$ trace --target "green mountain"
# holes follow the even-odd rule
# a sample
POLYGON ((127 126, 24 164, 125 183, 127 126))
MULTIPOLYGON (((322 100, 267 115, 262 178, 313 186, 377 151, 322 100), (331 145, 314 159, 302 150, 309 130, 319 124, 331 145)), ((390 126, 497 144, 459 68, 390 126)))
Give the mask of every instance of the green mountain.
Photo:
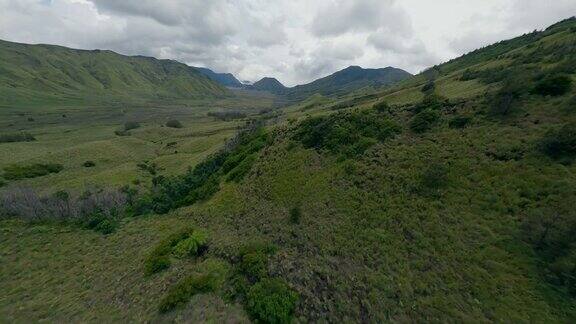
POLYGON ((403 70, 391 67, 376 69, 366 69, 356 66, 352 66, 325 77, 307 84, 299 85, 289 89, 285 94, 289 99, 296 100, 304 99, 315 94, 319 94, 329 96, 342 95, 365 87, 372 86, 376 87, 390 85, 406 79, 413 75, 403 70))
POLYGON ((227 90, 204 76, 194 68, 178 62, 139 56, 133 57, 124 56, 110 51, 95 50, 91 51, 70 49, 64 47, 48 45, 29 45, 0 41, 0 105, 4 106, 64 104, 90 104, 120 102, 139 102, 202 99, 227 95, 227 90))
POLYGON ((214 81, 226 87, 237 88, 241 88, 244 86, 233 74, 229 73, 217 73, 207 68, 203 68, 197 67, 196 69, 209 78, 214 81))
POLYGON ((284 94, 287 88, 275 78, 265 77, 251 85, 250 88, 253 89, 261 91, 266 91, 275 94, 280 95, 284 94))

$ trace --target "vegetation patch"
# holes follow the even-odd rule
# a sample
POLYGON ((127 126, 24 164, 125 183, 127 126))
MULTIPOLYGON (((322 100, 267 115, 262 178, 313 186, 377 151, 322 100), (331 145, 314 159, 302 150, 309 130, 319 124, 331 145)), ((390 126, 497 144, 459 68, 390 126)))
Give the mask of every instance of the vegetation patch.
POLYGON ((246 114, 241 112, 235 111, 226 111, 224 112, 209 112, 208 115, 209 116, 219 120, 225 121, 229 121, 246 118, 246 114))
POLYGON ((170 128, 175 128, 180 129, 178 128, 183 128, 183 126, 181 122, 177 120, 168 120, 165 125, 170 128))
POLYGON ((440 118, 440 112, 430 109, 426 109, 416 114, 411 120, 409 125, 411 130, 416 133, 423 133, 431 129, 437 123, 440 118))
POLYGON ((257 321, 265 323, 290 323, 298 300, 298 294, 289 288, 286 283, 279 279, 265 279, 251 287, 247 294, 246 309, 251 316, 257 321))
POLYGON ((532 93, 544 96, 560 96, 565 94, 569 92, 571 88, 572 84, 572 80, 569 76, 565 75, 551 75, 553 76, 548 76, 537 82, 535 86, 532 91, 532 93))
POLYGON ((201 231, 191 228, 187 228, 170 235, 161 241, 148 256, 145 261, 145 274, 150 275, 160 272, 170 267, 171 264, 170 257, 172 255, 178 258, 192 257, 197 256, 204 252, 207 247, 207 235, 201 231))
POLYGON ((191 275, 182 280, 173 287, 170 288, 166 296, 160 301, 159 311, 164 313, 186 304, 194 295, 199 294, 217 291, 222 287, 226 280, 229 272, 229 268, 227 264, 222 261, 209 259, 204 262, 200 267, 199 272, 191 275))
POLYGON ((88 160, 90 161, 85 161, 83 164, 83 166, 87 168, 91 168, 96 166, 96 163, 94 161, 88 160))
POLYGON ((554 159, 559 159, 566 158, 570 159, 576 157, 576 123, 569 123, 559 128, 551 129, 542 140, 540 146, 543 152, 554 159))
POLYGON ((0 134, 0 143, 5 143, 24 142, 29 142, 36 141, 36 139, 32 134, 25 132, 21 132, 23 133, 7 134, 0 134))
POLYGON ((30 178, 34 178, 44 176, 53 173, 58 173, 64 169, 61 164, 48 163, 50 164, 39 164, 25 165, 11 165, 4 168, 4 178, 8 180, 18 180, 30 178))
POLYGON ((326 150, 332 153, 341 154, 347 157, 354 157, 362 154, 371 146, 380 141, 381 142, 391 138, 400 133, 401 127, 393 121, 379 114, 373 110, 365 111, 340 112, 327 116, 308 118, 300 124, 295 133, 294 138, 299 141, 307 148, 313 148, 319 150, 326 150))

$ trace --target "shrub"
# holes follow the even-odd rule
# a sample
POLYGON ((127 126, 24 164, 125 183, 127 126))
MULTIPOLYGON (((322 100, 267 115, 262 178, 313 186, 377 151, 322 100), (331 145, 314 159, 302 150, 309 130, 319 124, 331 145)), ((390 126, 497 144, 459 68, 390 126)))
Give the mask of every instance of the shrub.
POLYGON ((93 214, 89 215, 87 220, 85 222, 85 228, 90 229, 103 234, 110 234, 114 232, 119 226, 118 222, 113 215, 106 215, 102 213, 98 212, 94 212, 93 214))
POLYGON ((145 274, 150 275, 161 271, 169 267, 171 263, 169 257, 171 255, 181 258, 188 256, 195 256, 202 252, 207 247, 207 237, 203 232, 190 228, 186 228, 170 235, 166 238, 158 243, 158 244, 145 260, 145 274))
POLYGON ((569 76, 565 75, 552 75, 544 78, 538 82, 536 84, 531 93, 545 96, 549 95, 552 96, 560 96, 565 94, 570 91, 572 84, 572 80, 569 76))
POLYGON ((115 135, 120 136, 130 136, 130 133, 128 131, 122 130, 117 130, 113 133, 115 133, 115 135))
POLYGON ((541 141, 540 145, 543 152, 549 156, 556 159, 561 158, 571 158, 576 156, 576 123, 569 123, 560 128, 549 130, 541 141))
POLYGON ((423 173, 422 171, 420 182, 422 189, 429 191, 436 192, 446 186, 448 181, 448 177, 449 171, 448 167, 444 164, 440 163, 432 163, 424 169, 423 173))
POLYGON ((203 232, 196 230, 187 238, 177 243, 174 247, 172 252, 175 257, 181 258, 198 255, 206 248, 207 242, 207 235, 203 232))
POLYGON ((170 120, 166 122, 166 127, 175 128, 183 128, 183 125, 179 122, 181 121, 175 120, 170 120))
POLYGON ((361 154, 370 146, 379 141, 384 141, 394 136, 400 132, 401 128, 393 121, 371 110, 367 111, 340 112, 329 116, 315 117, 304 120, 299 126, 294 135, 294 139, 298 140, 307 148, 314 148, 318 150, 325 149, 332 153, 341 154, 348 157, 356 156, 361 154))
POLYGON ((142 127, 141 126, 138 122, 134 121, 129 121, 124 123, 124 131, 127 131, 135 129, 142 127))
POLYGON ((17 180, 29 178, 33 178, 47 175, 53 173, 58 173, 63 170, 63 166, 60 164, 33 164, 28 166, 12 165, 8 166, 4 168, 4 178, 8 180, 17 180))
POLYGON ((472 118, 464 116, 456 116, 449 121, 449 126, 450 128, 459 129, 464 128, 468 125, 469 125, 472 120, 472 118))
POLYGON ((377 103, 372 107, 378 112, 381 113, 389 113, 390 111, 390 107, 386 101, 382 101, 377 103))
POLYGON ((208 116, 224 121, 228 121, 237 119, 241 119, 246 118, 246 114, 236 111, 227 111, 225 112, 212 112, 208 113, 208 116))
POLYGON ((421 88, 421 92, 425 93, 426 94, 433 92, 435 89, 435 85, 434 81, 430 80, 421 88))
POLYGON ((429 94, 424 97, 424 99, 413 108, 414 113, 419 113, 425 110, 431 110, 436 111, 440 110, 449 104, 448 99, 436 94, 429 94))
POLYGON ((84 167, 89 168, 94 167, 96 166, 95 162, 91 161, 85 161, 83 164, 84 167))
POLYGON ((25 132, 22 133, 10 134, 4 134, 0 135, 0 143, 25 142, 29 142, 36 141, 36 139, 32 134, 25 132))
POLYGON ((0 187, 2 187, 6 185, 6 183, 4 179, 0 178, 0 187))
POLYGON ((291 209, 290 210, 290 222, 293 224, 299 224, 300 222, 301 217, 302 213, 300 207, 295 207, 291 209))
POLYGON ((247 311, 255 320, 267 323, 290 323, 298 300, 298 294, 289 288, 286 283, 279 279, 265 279, 251 287, 247 294, 246 307, 247 311))
POLYGON ((423 133, 431 129, 436 123, 440 119, 440 114, 436 111, 429 109, 422 111, 415 115, 410 122, 410 128, 413 132, 418 133, 423 133))
POLYGON ((214 260, 208 260, 201 265, 201 273, 191 275, 185 278, 169 290, 167 294, 160 303, 159 311, 163 313, 167 312, 188 302, 192 296, 196 294, 212 292, 218 290, 223 285, 227 278, 228 274, 228 267, 223 262, 214 260))
POLYGON ((240 262, 238 266, 239 271, 249 278, 250 281, 255 282, 268 276, 268 256, 276 252, 276 248, 274 246, 263 243, 253 243, 243 247, 240 251, 240 262))
POLYGON ((255 155, 251 155, 247 157, 244 160, 228 174, 227 181, 231 181, 238 182, 242 181, 245 176, 249 173, 252 167, 252 166, 256 160, 256 156, 255 155))

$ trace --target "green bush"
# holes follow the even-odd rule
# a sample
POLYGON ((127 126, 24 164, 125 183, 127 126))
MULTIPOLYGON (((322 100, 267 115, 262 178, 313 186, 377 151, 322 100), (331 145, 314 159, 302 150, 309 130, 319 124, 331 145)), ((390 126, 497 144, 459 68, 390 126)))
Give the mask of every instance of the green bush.
POLYGON ((25 132, 22 133, 10 134, 4 134, 0 135, 0 143, 25 142, 29 142, 36 141, 36 139, 32 134, 25 132))
POLYGON ((531 93, 545 96, 549 95, 552 96, 560 96, 565 94, 569 92, 571 88, 572 84, 572 80, 569 76, 565 75, 552 75, 544 78, 538 82, 536 84, 531 93))
POLYGON ((396 123, 373 110, 367 111, 347 111, 337 113, 327 116, 308 118, 300 124, 294 135, 294 139, 298 140, 307 148, 314 148, 318 150, 326 150, 332 153, 341 154, 348 157, 351 157, 362 154, 366 149, 378 141, 384 141, 400 133, 401 129, 396 123))
POLYGON ((22 179, 39 177, 47 175, 53 173, 58 173, 63 170, 63 166, 60 164, 34 164, 25 166, 15 165, 11 165, 4 168, 4 178, 8 180, 18 180, 22 179))
POLYGON ((390 108, 389 104, 385 101, 382 101, 377 103, 372 107, 378 112, 381 113, 388 113, 390 112, 390 108))
POLYGON ((426 110, 438 111, 449 105, 449 100, 437 94, 430 94, 426 95, 422 101, 413 107, 412 111, 416 114, 426 110))
POLYGON ((426 167, 421 174, 420 183, 421 188, 426 192, 432 193, 436 193, 447 185, 448 181, 449 169, 445 164, 441 163, 432 163, 426 167))
POLYGON ((290 222, 293 224, 299 224, 300 222, 302 213, 300 207, 295 207, 291 209, 290 210, 290 222))
POLYGON ((85 161, 83 164, 84 167, 88 168, 95 167, 96 165, 94 161, 85 161))
POLYGON ((464 128, 469 125, 472 120, 472 118, 464 116, 456 116, 449 121, 449 126, 450 128, 459 129, 464 128))
POLYGON ((166 122, 166 127, 175 128, 183 128, 183 126, 180 121, 176 120, 170 120, 166 122))
POLYGON ((169 267, 171 263, 169 256, 172 255, 179 258, 183 258, 187 256, 195 256, 202 252, 207 246, 207 236, 204 232, 190 228, 186 228, 170 235, 166 238, 159 242, 152 252, 148 256, 145 261, 145 274, 150 275, 159 272, 169 267))
POLYGON ((129 121, 124 123, 124 131, 127 131, 135 129, 142 127, 141 126, 138 122, 134 121, 129 121))
POLYGON ((97 212, 89 216, 85 222, 85 228, 90 229, 103 234, 110 234, 116 231, 119 226, 118 221, 112 216, 107 216, 102 213, 97 212))
POLYGON ((570 123, 559 128, 553 129, 547 132, 547 133, 541 141, 540 145, 543 152, 549 156, 556 159, 563 158, 572 158, 576 156, 576 123, 570 123))
POLYGON ((428 109, 418 113, 414 116, 410 122, 410 128, 413 132, 418 133, 423 133, 429 130, 436 124, 440 117, 440 114, 434 110, 428 109))
POLYGON ((4 179, 0 178, 0 187, 2 187, 6 185, 6 183, 4 179))
POLYGON ((185 304, 196 294, 212 292, 220 289, 226 280, 228 275, 228 267, 223 262, 215 260, 208 260, 201 265, 201 274, 194 274, 185 278, 169 290, 167 294, 160 303, 159 310, 160 312, 164 313, 185 304))
POLYGON ((227 181, 230 181, 239 182, 249 173, 252 168, 252 166, 256 160, 256 156, 255 155, 251 155, 247 157, 237 166, 228 174, 227 181))
POLYGON ((266 323, 291 323, 296 304, 299 298, 297 293, 290 289, 286 283, 279 279, 265 279, 251 287, 247 294, 246 307, 247 311, 256 321, 260 321, 266 323))
POLYGON ((172 252, 175 257, 181 258, 198 255, 207 245, 207 235, 203 232, 196 230, 187 238, 177 243, 174 247, 172 252))
POLYGON ((434 81, 430 80, 421 88, 421 92, 426 93, 424 94, 432 93, 435 89, 435 85, 434 81))

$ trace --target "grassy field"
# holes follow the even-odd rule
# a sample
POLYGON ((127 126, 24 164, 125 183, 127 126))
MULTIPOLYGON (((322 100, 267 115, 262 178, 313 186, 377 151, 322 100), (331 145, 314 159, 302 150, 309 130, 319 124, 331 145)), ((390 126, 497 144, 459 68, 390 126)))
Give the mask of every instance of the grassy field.
POLYGON ((241 95, 235 100, 226 99, 209 103, 200 103, 188 106, 96 107, 48 107, 44 109, 7 108, 0 110, 0 128, 3 133, 14 133, 27 132, 35 137, 37 141, 0 144, 0 169, 13 164, 24 165, 36 163, 59 163, 65 167, 61 173, 10 183, 14 185, 32 187, 51 191, 67 189, 79 189, 89 186, 119 186, 129 184, 137 180, 147 184, 152 175, 138 169, 137 164, 145 162, 158 164, 161 174, 180 174, 217 150, 229 138, 233 136, 244 121, 240 120, 224 121, 207 116, 207 112, 233 110, 255 115, 262 109, 270 107, 273 99, 267 96, 241 95), (142 127, 130 131, 130 136, 116 136, 115 131, 123 128, 125 122, 137 121, 142 127), (184 128, 170 128, 165 126, 166 121, 174 119, 180 121, 184 128), (96 166, 87 168, 82 165, 87 161, 94 161, 96 166))

